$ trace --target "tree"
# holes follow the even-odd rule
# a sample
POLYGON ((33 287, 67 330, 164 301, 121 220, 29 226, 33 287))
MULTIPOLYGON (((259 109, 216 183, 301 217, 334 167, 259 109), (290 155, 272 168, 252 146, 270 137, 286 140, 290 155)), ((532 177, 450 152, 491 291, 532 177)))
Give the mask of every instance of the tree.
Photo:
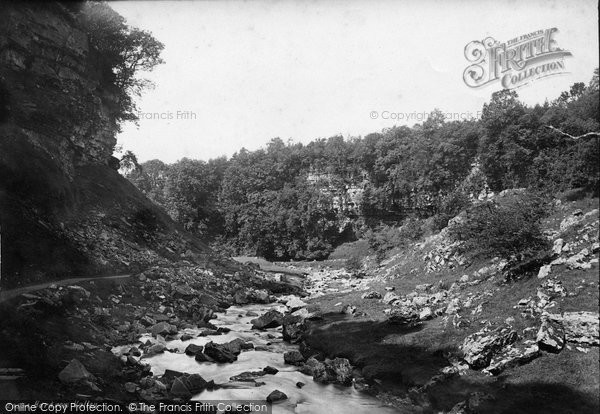
POLYGON ((79 14, 79 19, 84 29, 88 35, 91 46, 99 53, 102 73, 105 83, 116 92, 116 106, 114 110, 114 116, 118 122, 138 120, 137 111, 134 97, 139 96, 144 90, 153 86, 152 82, 138 76, 140 71, 150 71, 157 65, 163 63, 160 55, 164 47, 162 43, 155 39, 150 32, 131 27, 125 23, 125 19, 109 7, 106 2, 84 2, 84 4, 79 14))

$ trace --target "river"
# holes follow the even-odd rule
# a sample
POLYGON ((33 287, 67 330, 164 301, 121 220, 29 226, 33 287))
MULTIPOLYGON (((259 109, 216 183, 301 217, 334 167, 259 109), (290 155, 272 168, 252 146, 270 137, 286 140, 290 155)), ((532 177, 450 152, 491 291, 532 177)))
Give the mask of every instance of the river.
MULTIPOLYGON (((262 331, 252 330, 251 320, 257 316, 247 316, 248 311, 259 315, 271 309, 285 310, 285 306, 279 304, 261 305, 233 306, 223 313, 217 313, 217 319, 211 321, 214 325, 231 329, 228 333, 214 336, 196 337, 200 330, 188 329, 180 332, 192 334, 195 338, 187 341, 174 340, 163 343, 170 349, 176 348, 179 352, 166 352, 143 360, 151 366, 154 375, 162 375, 166 369, 189 373, 199 373, 206 381, 213 380, 222 387, 212 391, 206 390, 192 398, 192 400, 245 400, 264 401, 273 390, 280 390, 288 396, 287 400, 273 404, 273 413, 305 413, 324 414, 351 413, 355 414, 390 413, 397 413, 397 410, 382 405, 376 398, 356 390, 352 386, 348 387, 331 384, 325 385, 313 381, 312 377, 298 372, 294 366, 285 364, 283 357, 284 352, 298 347, 282 341, 281 327, 262 331), (243 351, 234 363, 223 363, 198 362, 183 352, 189 344, 204 345, 209 342, 225 343, 237 338, 252 342, 258 349, 243 351), (267 366, 275 367, 280 371, 274 375, 264 375, 256 380, 266 383, 260 386, 247 382, 230 382, 230 377, 248 371, 260 371, 267 366), (295 385, 300 382, 305 384, 301 389, 295 385)), ((158 341, 145 335, 141 340, 158 341)))

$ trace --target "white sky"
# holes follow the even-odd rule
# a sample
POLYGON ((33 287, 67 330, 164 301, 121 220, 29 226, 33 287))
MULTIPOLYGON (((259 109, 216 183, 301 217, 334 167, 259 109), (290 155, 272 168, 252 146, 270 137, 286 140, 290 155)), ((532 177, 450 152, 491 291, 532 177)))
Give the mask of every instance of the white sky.
POLYGON ((125 126, 118 141, 138 155, 140 161, 158 158, 169 163, 185 157, 207 160, 222 155, 229 156, 243 147, 253 150, 263 146, 273 137, 302 142, 337 134, 358 136, 398 124, 415 124, 388 119, 371 119, 370 112, 428 112, 437 107, 446 112, 477 112, 501 86, 497 83, 480 89, 472 89, 463 84, 462 75, 469 63, 464 56, 464 47, 469 42, 491 36, 502 42, 536 30, 557 27, 555 38, 559 47, 571 51, 574 57, 565 59, 567 74, 541 79, 517 90, 522 100, 531 104, 553 99, 575 82, 588 82, 598 64, 598 15, 596 1, 556 1, 550 0, 518 1, 484 0, 356 1, 176 1, 161 2, 123 1, 110 4, 131 25, 148 30, 166 46, 162 56, 166 62, 147 75, 157 86, 139 99, 139 110, 148 113, 172 113, 175 118, 178 110, 196 113, 196 119, 141 119, 139 129, 132 124, 125 126))

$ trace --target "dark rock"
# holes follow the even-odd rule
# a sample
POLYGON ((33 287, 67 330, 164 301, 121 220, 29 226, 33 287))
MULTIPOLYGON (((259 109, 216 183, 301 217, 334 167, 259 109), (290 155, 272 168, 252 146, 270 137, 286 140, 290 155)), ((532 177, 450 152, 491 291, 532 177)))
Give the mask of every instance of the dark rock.
POLYGON ((298 342, 301 338, 301 336, 305 329, 304 320, 301 316, 286 315, 283 319, 282 323, 283 327, 283 331, 282 332, 284 340, 289 342, 294 343, 298 342))
POLYGON ((262 371, 255 371, 253 372, 243 372, 240 374, 230 377, 231 382, 232 381, 247 382, 255 382, 256 378, 266 375, 266 372, 262 371))
POLYGON ((85 381, 93 381, 95 378, 85 367, 79 360, 73 359, 58 375, 60 381, 65 384, 71 384, 80 382, 85 381))
POLYGON ((130 347, 129 353, 134 356, 138 357, 142 355, 141 351, 136 347, 132 347, 131 349, 130 347))
POLYGON ((266 374, 274 375, 278 373, 279 371, 279 370, 275 368, 270 366, 266 366, 263 370, 265 373, 266 374))
POLYGON ((183 334, 180 338, 181 341, 187 341, 193 339, 193 336, 189 334, 183 334))
POLYGON ((327 360, 323 363, 318 363, 313 369, 313 380, 317 382, 326 383, 335 383, 343 385, 349 385, 352 381, 352 371, 353 369, 349 362, 346 358, 336 358, 333 360, 327 360))
POLYGON ((288 398, 286 394, 278 390, 274 390, 267 396, 266 401, 270 403, 286 400, 288 398))
POLYGON ((306 384, 302 382, 298 382, 295 384, 297 388, 301 388, 306 384))
POLYGON ((283 314, 275 310, 270 310, 261 316, 257 318, 252 320, 253 329, 257 329, 261 330, 265 329, 274 328, 282 325, 283 319, 283 314))
POLYGON ((292 351, 285 352, 284 355, 284 360, 286 364, 297 365, 301 364, 304 362, 304 358, 301 353, 297 350, 290 350, 292 351))
POLYGON ((212 341, 205 345, 204 350, 204 354, 205 354, 214 360, 218 362, 222 362, 229 363, 233 362, 237 360, 237 355, 233 352, 226 346, 221 344, 216 344, 212 341))
POLYGON ((190 344, 186 347, 185 352, 185 354, 191 356, 193 356, 203 351, 203 347, 195 344, 190 344))
POLYGON ((155 345, 151 345, 147 350, 146 348, 145 355, 143 356, 149 357, 157 354, 162 353, 166 350, 166 347, 162 344, 153 344, 155 345))
POLYGON ((186 398, 190 398, 192 395, 191 391, 188 389, 184 381, 180 378, 175 378, 171 387, 170 394, 176 397, 186 398))
POLYGON ((189 391, 195 394, 200 392, 207 388, 208 382, 204 380, 205 379, 198 374, 192 374, 185 376, 184 382, 189 391))
POLYGON ((195 354, 195 360, 198 362, 214 362, 214 360, 205 354, 201 352, 195 354))
POLYGON ((177 327, 166 322, 160 322, 151 327, 151 332, 153 336, 161 335, 165 336, 166 335, 173 335, 177 333, 177 327))
POLYGON ((400 306, 402 307, 393 308, 389 315, 388 320, 391 323, 396 324, 400 324, 413 325, 419 321, 419 313, 414 309, 410 307, 404 306, 400 306))

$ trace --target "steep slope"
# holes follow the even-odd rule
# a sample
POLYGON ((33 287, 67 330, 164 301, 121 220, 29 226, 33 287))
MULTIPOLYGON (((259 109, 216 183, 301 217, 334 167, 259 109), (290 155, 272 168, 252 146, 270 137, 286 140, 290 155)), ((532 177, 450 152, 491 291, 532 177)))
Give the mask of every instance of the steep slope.
POLYGON ((117 128, 114 115, 116 94, 100 69, 103 57, 89 45, 88 39, 75 17, 80 4, 1 2, 0 13, 3 17, 0 23, 0 226, 2 233, 2 277, 0 283, 3 288, 58 278, 135 271, 168 259, 185 257, 199 261, 206 260, 209 251, 203 243, 181 232, 165 213, 150 202, 132 185, 117 173, 118 161, 112 156, 117 128))

